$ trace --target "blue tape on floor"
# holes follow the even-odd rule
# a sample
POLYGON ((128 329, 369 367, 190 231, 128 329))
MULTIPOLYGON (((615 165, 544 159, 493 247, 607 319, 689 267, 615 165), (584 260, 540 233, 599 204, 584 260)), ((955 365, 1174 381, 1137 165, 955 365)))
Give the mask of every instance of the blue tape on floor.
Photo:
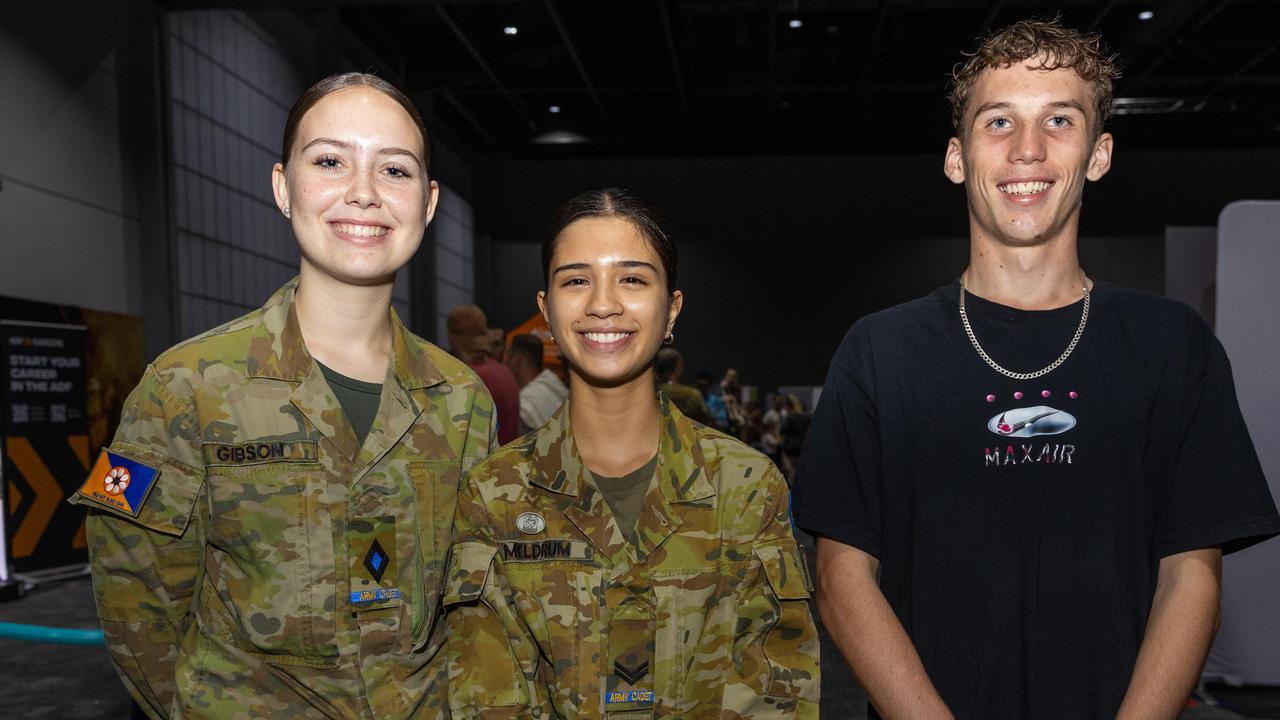
POLYGON ((88 630, 51 627, 5 622, 0 622, 0 638, 7 638, 35 642, 80 645, 100 645, 104 644, 103 632, 99 629, 88 630))

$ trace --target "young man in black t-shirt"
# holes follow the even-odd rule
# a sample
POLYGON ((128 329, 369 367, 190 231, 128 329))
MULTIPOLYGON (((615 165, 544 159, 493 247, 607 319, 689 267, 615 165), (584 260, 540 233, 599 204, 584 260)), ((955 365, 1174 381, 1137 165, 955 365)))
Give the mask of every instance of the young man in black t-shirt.
POLYGON ((1197 679, 1218 622, 1221 556, 1280 533, 1280 520, 1241 416, 1225 351, 1198 316, 1185 305, 1092 280, 1077 264, 1077 230, 1083 186, 1109 171, 1113 138, 1102 130, 1117 70, 1096 39, 1048 22, 1020 22, 990 37, 956 74, 952 100, 956 134, 946 150, 945 174, 968 191, 971 261, 960 280, 925 297, 864 318, 854 325, 837 351, 802 454, 794 500, 795 523, 818 536, 818 605, 822 619, 880 714, 890 718, 1175 718, 1197 679))

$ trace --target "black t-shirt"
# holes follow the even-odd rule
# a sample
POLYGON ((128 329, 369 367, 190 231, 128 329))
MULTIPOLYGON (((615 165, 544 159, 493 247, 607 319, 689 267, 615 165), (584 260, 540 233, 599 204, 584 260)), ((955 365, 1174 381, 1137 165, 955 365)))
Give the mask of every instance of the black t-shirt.
POLYGON ((363 444, 375 420, 380 404, 382 384, 370 383, 346 376, 316 361, 353 429, 359 443, 363 444))
MULTIPOLYGON (((958 313, 958 282, 924 297, 857 321, 837 350, 801 456, 793 504, 797 526, 865 551, 881 560, 880 586, 912 640, 934 684, 957 718, 1113 718, 1128 685, 1149 612, 1161 557, 1215 545, 1230 553, 1280 532, 1280 521, 1241 415, 1226 354, 1205 323, 1186 305, 1100 282, 1092 293, 1089 320, 1076 350, 1059 368, 1036 380, 1016 381, 997 373, 979 357, 964 333, 958 313)), ((1017 373, 1045 367, 1065 349, 1079 322, 1083 302, 1050 311, 1019 311, 966 294, 966 307, 979 342, 995 361, 1017 373)))

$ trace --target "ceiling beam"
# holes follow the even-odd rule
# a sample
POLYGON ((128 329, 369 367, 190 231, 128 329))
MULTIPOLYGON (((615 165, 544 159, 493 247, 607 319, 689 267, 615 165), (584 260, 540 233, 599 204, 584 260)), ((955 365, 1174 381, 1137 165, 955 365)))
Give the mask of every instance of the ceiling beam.
POLYGON ((1151 40, 1151 47, 1160 49, 1150 60, 1146 60, 1132 76, 1134 80, 1143 80, 1158 68, 1191 37, 1227 6, 1233 0, 1219 0, 1216 5, 1203 14, 1199 12, 1208 0, 1183 0, 1182 4, 1164 9, 1155 21, 1164 22, 1164 26, 1151 40))
POLYGON ((853 100, 855 113, 863 97, 863 91, 867 83, 873 63, 875 53, 887 21, 890 9, 895 0, 880 0, 877 10, 872 30, 865 49, 859 73, 853 100))
POLYGON ((602 101, 578 53, 566 27, 563 23, 551 0, 545 0, 545 5, 552 21, 560 35, 572 60, 578 71, 603 121, 608 124, 609 118, 602 101))
POLYGON ((1201 111, 1207 106, 1209 101, 1222 90, 1246 75, 1255 67, 1280 50, 1280 41, 1277 41, 1261 52, 1257 54, 1231 75, 1223 79, 1201 97, 1198 103, 1194 106, 1193 111, 1197 112, 1201 111))
POLYGON ((494 84, 506 98, 517 115, 531 131, 536 129, 536 125, 529 117, 522 102, 505 86, 462 29, 454 20, 442 4, 436 4, 435 8, 438 14, 459 41, 494 84))
POLYGON ((656 0, 667 48, 675 79, 675 85, 680 101, 684 123, 687 126, 691 125, 691 119, 688 98, 686 91, 682 72, 675 44, 674 35, 667 6, 666 0, 656 0))
POLYGON ((454 94, 449 88, 443 88, 433 91, 446 100, 461 117, 483 138, 486 143, 493 144, 495 139, 486 129, 469 111, 454 94))
POLYGON ((984 37, 990 33, 993 25, 1006 4, 1006 0, 997 0, 992 6, 984 18, 978 33, 979 37, 984 37))
POLYGON ((1093 32, 1099 26, 1118 4, 1119 0, 1108 0, 1091 21, 1086 28, 1086 32, 1093 32))

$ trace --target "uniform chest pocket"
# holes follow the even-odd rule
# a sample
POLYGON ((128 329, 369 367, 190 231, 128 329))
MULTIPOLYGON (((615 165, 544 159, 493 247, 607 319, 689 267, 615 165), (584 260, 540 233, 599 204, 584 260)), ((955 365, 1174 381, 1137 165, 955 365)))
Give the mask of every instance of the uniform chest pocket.
POLYGON ((334 619, 337 593, 330 508, 325 499, 324 471, 319 464, 286 462, 247 466, 213 467, 208 470, 209 525, 208 542, 214 550, 206 570, 246 650, 264 655, 313 661, 337 656, 334 619))
POLYGON ((658 571, 652 575, 652 586, 657 605, 655 636, 656 695, 662 712, 676 715, 689 712, 702 700, 709 700, 707 693, 725 685, 729 661, 725 656, 726 642, 734 636, 739 590, 750 566, 746 561, 696 569, 658 571))
POLYGON ((582 696, 598 697, 601 679, 605 673, 607 650, 601 624, 601 610, 604 570, 588 560, 523 560, 510 556, 501 566, 511 584, 516 608, 531 631, 552 681, 551 702, 563 712, 582 706, 582 696))

